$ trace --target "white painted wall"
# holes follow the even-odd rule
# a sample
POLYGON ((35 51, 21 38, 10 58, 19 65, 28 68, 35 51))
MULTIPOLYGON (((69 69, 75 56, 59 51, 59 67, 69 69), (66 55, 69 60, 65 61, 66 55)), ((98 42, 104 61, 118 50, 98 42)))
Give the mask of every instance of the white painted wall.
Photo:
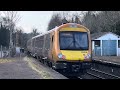
POLYGON ((120 56, 120 48, 118 48, 118 56, 120 56))
MULTIPOLYGON (((118 56, 120 56, 120 48, 118 48, 118 56)), ((120 38, 117 39, 120 40, 120 38)))
POLYGON ((92 41, 92 52, 94 49, 94 41, 92 41))
POLYGON ((16 47, 16 53, 19 54, 20 52, 20 47, 16 47))
POLYGON ((92 41, 92 55, 96 54, 94 52, 94 41, 92 41))
POLYGON ((0 51, 0 57, 1 59, 4 55, 4 53, 0 51))
MULTIPOLYGON (((2 58, 5 54, 5 53, 4 53, 0 51, 0 58, 2 58)), ((6 51, 6 54, 7 56, 9 53, 9 51, 6 51)))

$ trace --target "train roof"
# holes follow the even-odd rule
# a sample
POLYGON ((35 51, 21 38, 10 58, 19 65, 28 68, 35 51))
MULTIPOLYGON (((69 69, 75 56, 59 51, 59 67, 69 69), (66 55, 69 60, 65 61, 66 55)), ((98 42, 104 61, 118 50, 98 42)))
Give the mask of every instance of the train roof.
MULTIPOLYGON (((33 39, 44 35, 54 31, 57 30, 59 29, 57 28, 64 26, 64 25, 73 24, 78 24, 76 23, 65 23, 67 24, 63 24, 59 26, 57 26, 54 28, 50 30, 45 33, 32 37, 31 39, 33 39)), ((81 25, 80 26, 88 30, 89 31, 85 26, 81 25)))
POLYGON ((42 36, 49 33, 54 31, 57 30, 58 27, 56 27, 50 30, 45 33, 32 37, 32 39, 36 38, 40 36, 42 36))

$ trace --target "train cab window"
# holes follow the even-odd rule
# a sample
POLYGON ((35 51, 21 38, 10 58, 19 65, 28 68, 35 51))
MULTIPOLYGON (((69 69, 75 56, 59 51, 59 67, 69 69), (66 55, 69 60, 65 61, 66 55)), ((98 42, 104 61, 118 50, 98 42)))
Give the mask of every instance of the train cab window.
POLYGON ((100 40, 95 40, 95 46, 100 47, 100 40))
POLYGON ((120 48, 120 40, 118 40, 118 48, 120 48))
POLYGON ((63 31, 61 32, 60 32, 59 36, 61 37, 59 38, 60 44, 60 49, 63 50, 87 50, 88 48, 88 36, 87 32, 79 32, 71 31, 73 32, 67 31, 63 31))

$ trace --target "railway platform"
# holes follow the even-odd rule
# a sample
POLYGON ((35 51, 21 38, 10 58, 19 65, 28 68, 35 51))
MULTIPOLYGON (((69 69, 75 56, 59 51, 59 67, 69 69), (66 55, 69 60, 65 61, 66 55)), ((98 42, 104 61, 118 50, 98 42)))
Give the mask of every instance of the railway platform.
POLYGON ((17 56, 19 57, 9 58, 4 58, 0 59, 0 79, 67 79, 66 77, 57 72, 53 70, 48 68, 40 63, 36 60, 33 59, 35 58, 31 58, 24 56, 25 57, 20 56, 22 57, 17 56))

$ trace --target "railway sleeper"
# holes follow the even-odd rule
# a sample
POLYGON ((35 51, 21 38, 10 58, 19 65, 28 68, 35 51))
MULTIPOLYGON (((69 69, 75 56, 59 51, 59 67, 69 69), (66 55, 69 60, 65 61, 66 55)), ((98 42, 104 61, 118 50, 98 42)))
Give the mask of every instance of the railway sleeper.
POLYGON ((89 71, 87 72, 97 76, 103 77, 105 79, 115 79, 120 78, 116 76, 108 73, 97 70, 93 69, 92 69, 89 71))
POLYGON ((102 71, 94 69, 95 68, 91 68, 91 70, 104 74, 106 76, 110 77, 114 79, 120 79, 120 77, 113 74, 102 71))

